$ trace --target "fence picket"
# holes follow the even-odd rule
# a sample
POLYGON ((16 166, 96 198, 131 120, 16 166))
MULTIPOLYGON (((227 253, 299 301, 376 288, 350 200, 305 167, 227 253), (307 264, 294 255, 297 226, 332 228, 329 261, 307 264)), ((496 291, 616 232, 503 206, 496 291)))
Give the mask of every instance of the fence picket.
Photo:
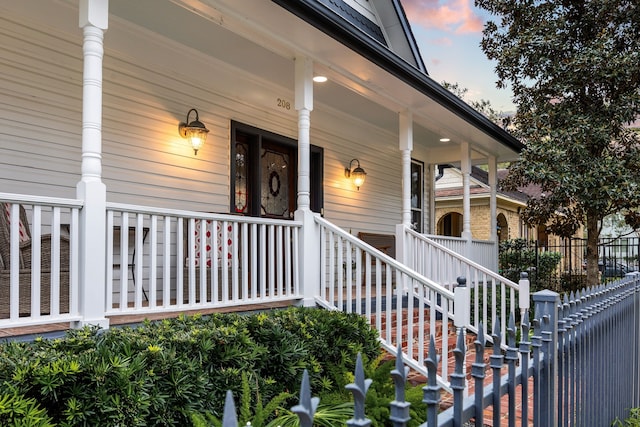
POLYGON ((395 369, 390 373, 394 381, 395 395, 395 400, 390 403, 390 419, 393 423, 393 427, 406 427, 411 418, 409 414, 410 407, 410 403, 405 401, 405 385, 407 381, 407 377, 410 369, 404 365, 402 355, 402 349, 400 345, 397 348, 395 369))

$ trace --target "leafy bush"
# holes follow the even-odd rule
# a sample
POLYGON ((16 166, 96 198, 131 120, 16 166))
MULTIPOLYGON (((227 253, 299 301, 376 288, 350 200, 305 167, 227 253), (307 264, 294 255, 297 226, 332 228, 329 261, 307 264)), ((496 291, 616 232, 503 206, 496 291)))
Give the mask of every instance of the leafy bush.
MULTIPOLYGON (((374 360, 380 352, 377 335, 361 316, 315 309, 293 308, 285 310, 248 315, 218 314, 207 316, 182 316, 176 319, 145 323, 137 327, 112 328, 105 331, 95 328, 70 331, 64 339, 48 340, 39 339, 28 343, 5 343, 0 345, 0 385, 4 393, 29 402, 38 402, 43 414, 51 418, 53 424, 63 426, 91 425, 112 426, 182 426, 190 424, 190 415, 194 413, 221 415, 226 390, 231 389, 237 397, 243 392, 242 375, 246 374, 245 388, 264 405, 281 394, 297 390, 303 369, 309 369, 314 393, 337 387, 345 381, 343 368, 353 369, 358 350, 369 360, 374 360)), ((17 417, 17 410, 4 417, 17 417)))
POLYGON ((629 417, 623 421, 616 418, 613 424, 614 427, 640 427, 640 408, 635 408, 630 411, 629 417))
POLYGON ((34 399, 28 399, 18 395, 6 394, 0 394, 0 425, 4 426, 21 427, 49 427, 53 426, 50 419, 42 408, 41 409, 34 399))
POLYGON ((557 275, 557 269, 562 257, 559 252, 539 251, 527 241, 523 239, 512 239, 501 242, 499 246, 499 265, 500 273, 505 277, 517 283, 519 281, 521 272, 528 272, 532 292, 544 289, 558 289, 560 284, 557 275))

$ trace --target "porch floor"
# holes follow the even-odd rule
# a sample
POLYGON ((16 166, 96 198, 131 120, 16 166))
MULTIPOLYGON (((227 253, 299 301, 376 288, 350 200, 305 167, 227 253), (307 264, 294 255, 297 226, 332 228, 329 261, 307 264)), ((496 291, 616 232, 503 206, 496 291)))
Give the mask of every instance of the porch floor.
MULTIPOLYGON (((293 305, 291 300, 283 300, 266 303, 241 305, 226 307, 201 308, 189 310, 140 314, 115 315, 107 316, 110 326, 120 326, 137 324, 146 320, 151 320, 151 321, 175 318, 182 314, 190 315, 201 314, 244 312, 260 311, 283 308, 293 305)), ((54 323, 38 325, 6 328, 0 329, 0 340, 7 339, 29 339, 29 337, 34 337, 48 335, 61 335, 72 327, 71 322, 59 322, 54 323)))

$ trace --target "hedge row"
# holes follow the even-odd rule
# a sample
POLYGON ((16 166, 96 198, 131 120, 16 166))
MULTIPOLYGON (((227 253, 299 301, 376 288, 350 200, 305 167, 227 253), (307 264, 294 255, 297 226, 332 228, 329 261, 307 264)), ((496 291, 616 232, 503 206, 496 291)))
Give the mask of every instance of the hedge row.
POLYGON ((92 328, 70 331, 64 338, 52 340, 39 339, 28 343, 9 342, 0 344, 0 425, 67 426, 181 426, 190 425, 189 416, 194 413, 221 414, 226 389, 240 394, 243 374, 260 400, 266 402, 285 391, 296 392, 304 368, 309 372, 314 393, 325 393, 343 387, 351 378, 345 378, 345 372, 353 372, 357 353, 361 352, 367 361, 376 359, 380 352, 377 335, 361 316, 317 309, 292 308, 283 310, 246 315, 222 314, 207 316, 182 316, 176 319, 145 323, 137 327, 112 328, 108 330, 92 328))

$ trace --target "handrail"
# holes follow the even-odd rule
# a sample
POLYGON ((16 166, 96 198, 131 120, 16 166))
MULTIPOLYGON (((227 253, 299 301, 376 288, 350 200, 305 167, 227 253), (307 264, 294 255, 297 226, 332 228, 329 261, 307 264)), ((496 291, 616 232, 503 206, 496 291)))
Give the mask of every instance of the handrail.
POLYGON ((324 219, 316 215, 316 222, 332 232, 338 235, 357 247, 375 256, 375 257, 413 279, 420 282, 433 290, 440 292, 450 299, 454 299, 454 293, 448 290, 435 282, 420 274, 414 270, 399 262, 390 256, 382 252, 370 245, 324 219))
MULTIPOLYGON (((524 313, 520 296, 516 299, 516 293, 526 292, 527 296, 522 295, 523 300, 528 298, 528 288, 522 291, 520 285, 483 266, 415 231, 406 226, 401 226, 396 231, 403 233, 402 238, 406 255, 405 261, 414 269, 437 282, 442 281, 441 285, 455 286, 455 276, 461 274, 466 277, 468 285, 473 293, 471 308, 473 315, 467 328, 476 333, 481 324, 488 341, 492 338, 487 332, 493 330, 494 326, 506 313, 519 311, 524 313)), ((501 333, 506 333, 506 322, 502 321, 500 325, 501 333)))
POLYGON ((453 257, 491 277, 497 279, 515 289, 519 288, 518 284, 503 276, 481 265, 446 247, 438 243, 432 239, 409 228, 410 227, 405 227, 405 232, 416 238, 421 240, 431 245, 453 257))
POLYGON ((163 208, 126 204, 121 203, 107 202, 106 206, 107 210, 111 210, 121 212, 126 212, 132 214, 140 214, 195 218, 196 219, 208 219, 222 221, 230 221, 238 223, 256 224, 297 226, 302 227, 302 221, 283 219, 276 219, 217 213, 212 213, 163 208))
POLYGON ((58 198, 43 196, 28 195, 11 193, 0 192, 0 202, 12 203, 36 205, 52 207, 65 207, 80 208, 84 205, 84 201, 79 199, 58 198))

